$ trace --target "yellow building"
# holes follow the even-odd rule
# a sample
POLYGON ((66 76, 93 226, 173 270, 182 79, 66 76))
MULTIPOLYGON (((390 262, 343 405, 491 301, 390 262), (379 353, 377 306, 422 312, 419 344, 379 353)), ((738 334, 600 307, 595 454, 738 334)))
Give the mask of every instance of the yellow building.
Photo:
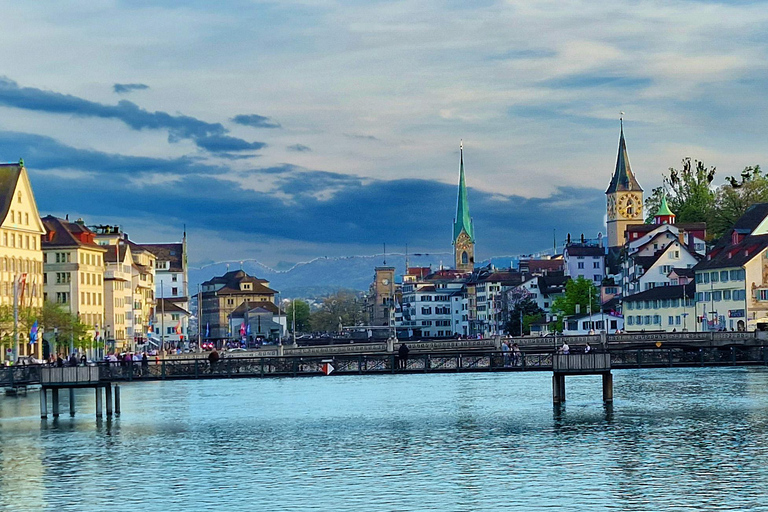
MULTIPOLYGON (((30 311, 41 307, 43 302, 43 256, 40 244, 40 236, 46 233, 40 218, 27 172, 22 160, 18 163, 0 164, 0 234, 0 305, 12 308, 14 303, 14 282, 16 282, 18 305, 21 311, 25 309, 30 311)), ((18 329, 19 339, 19 356, 32 355, 38 358, 42 357, 42 342, 30 345, 27 326, 20 324, 18 329)), ((12 323, 0 325, 3 348, 3 358, 9 359, 14 356, 6 350, 15 348, 13 327, 12 323)))
POLYGON ((95 339, 103 339, 104 327, 104 273, 105 269, 104 254, 107 250, 95 243, 95 233, 86 227, 82 220, 72 222, 52 216, 46 216, 42 221, 47 232, 42 238, 45 278, 45 299, 60 304, 78 317, 82 323, 90 326, 88 334, 95 339))

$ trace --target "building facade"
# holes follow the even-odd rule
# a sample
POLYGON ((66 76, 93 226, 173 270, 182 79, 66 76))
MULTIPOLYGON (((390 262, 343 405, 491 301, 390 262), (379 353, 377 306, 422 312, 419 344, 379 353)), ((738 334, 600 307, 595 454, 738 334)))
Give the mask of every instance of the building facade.
MULTIPOLYGON (((18 307, 33 309, 42 307, 44 296, 43 254, 40 243, 41 237, 45 232, 38 210, 27 171, 22 160, 18 163, 0 164, 0 256, 0 305, 13 307, 15 294, 18 307)), ((13 357, 32 355, 40 359, 43 354, 42 343, 30 344, 28 336, 25 342, 24 337, 28 331, 25 326, 19 328, 18 353, 12 354, 16 347, 12 326, 3 326, 0 342, 3 348, 2 357, 9 361, 13 357)))

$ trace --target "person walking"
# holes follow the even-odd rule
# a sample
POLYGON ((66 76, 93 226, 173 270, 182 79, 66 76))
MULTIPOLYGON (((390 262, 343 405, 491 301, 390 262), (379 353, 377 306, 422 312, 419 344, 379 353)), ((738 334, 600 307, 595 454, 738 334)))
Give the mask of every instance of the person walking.
POLYGON ((587 342, 584 349, 584 353, 589 353, 591 351, 591 347, 589 343, 587 342))
POLYGON ((149 363, 148 362, 148 356, 146 352, 143 352, 141 362, 141 371, 142 375, 148 375, 149 372, 148 367, 149 363))
POLYGON ((561 349, 561 353, 564 355, 568 355, 570 352, 570 348, 568 344, 564 341, 562 346, 561 349))
POLYGON ((513 365, 515 366, 519 366, 521 362, 521 357, 522 355, 518 343, 514 342, 512 349, 512 357, 513 365))
POLYGON ((511 350, 507 341, 504 341, 501 347, 503 355, 503 359, 504 367, 508 367, 510 364, 510 352, 511 350))
POLYGON ((210 372, 213 373, 216 365, 220 358, 220 356, 218 352, 215 347, 214 347, 208 357, 210 368, 210 372))
POLYGON ((407 367, 408 355, 410 351, 409 347, 404 343, 400 345, 398 352, 398 365, 400 369, 406 369, 407 367))

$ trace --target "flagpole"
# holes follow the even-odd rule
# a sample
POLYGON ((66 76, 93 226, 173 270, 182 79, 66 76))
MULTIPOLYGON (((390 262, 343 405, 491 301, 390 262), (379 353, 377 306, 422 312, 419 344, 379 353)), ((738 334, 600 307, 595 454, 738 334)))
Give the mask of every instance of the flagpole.
POLYGON ((164 283, 161 279, 161 298, 160 296, 161 304, 161 349, 164 350, 165 348, 165 344, 164 340, 165 335, 164 324, 164 283))
POLYGON ((18 276, 15 276, 13 284, 14 300, 13 306, 14 334, 14 349, 12 355, 12 359, 11 363, 14 364, 17 360, 19 352, 18 325, 18 276))
POLYGON ((197 352, 200 353, 202 352, 201 342, 202 344, 202 301, 200 288, 200 284, 198 284, 198 301, 197 305, 198 321, 198 333, 197 352))

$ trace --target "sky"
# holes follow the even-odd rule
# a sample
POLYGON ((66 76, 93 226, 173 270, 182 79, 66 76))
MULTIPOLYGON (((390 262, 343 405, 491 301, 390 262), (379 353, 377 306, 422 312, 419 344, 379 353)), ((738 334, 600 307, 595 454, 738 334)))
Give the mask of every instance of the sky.
POLYGON ((119 224, 137 242, 177 241, 187 226, 190 265, 251 259, 279 268, 318 257, 390 252, 450 252, 459 165, 459 143, 463 140, 470 209, 475 225, 477 259, 544 251, 570 234, 592 237, 605 230, 605 192, 615 165, 621 111, 632 168, 646 192, 661 184, 663 174, 689 156, 717 167, 719 181, 751 164, 768 165, 768 131, 764 126, 768 103, 768 6, 765 2, 649 1, 617 2, 555 1, 446 1, 220 0, 17 2, 0 0, 4 28, 0 37, 0 161, 26 161, 41 214, 81 217, 89 224, 119 224))

